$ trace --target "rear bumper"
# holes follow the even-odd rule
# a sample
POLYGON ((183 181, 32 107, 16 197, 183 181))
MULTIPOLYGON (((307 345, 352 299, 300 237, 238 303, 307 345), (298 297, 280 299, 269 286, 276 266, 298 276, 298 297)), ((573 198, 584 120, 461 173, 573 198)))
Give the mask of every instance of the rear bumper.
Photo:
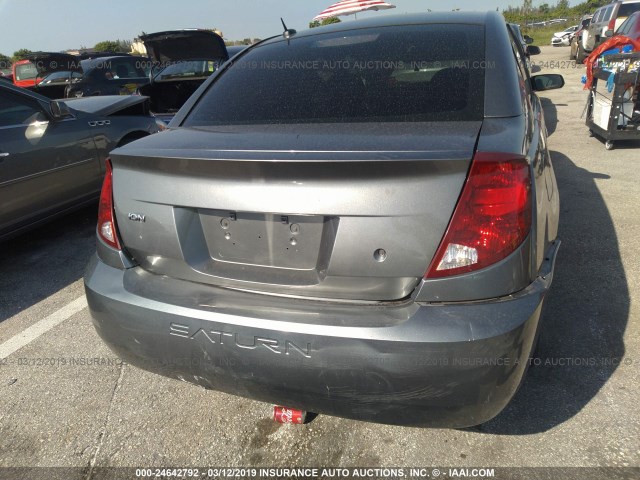
POLYGON ((117 270, 94 258, 89 264, 85 278, 86 293, 93 321, 100 336, 121 358, 140 368, 220 391, 315 412, 380 423, 440 427, 463 427, 483 423, 498 414, 513 396, 522 380, 537 332, 543 300, 551 284, 558 243, 552 246, 538 278, 526 289, 509 297, 465 304, 419 304, 409 302, 386 305, 327 305, 320 302, 294 300, 233 291, 159 277, 137 269, 117 270))

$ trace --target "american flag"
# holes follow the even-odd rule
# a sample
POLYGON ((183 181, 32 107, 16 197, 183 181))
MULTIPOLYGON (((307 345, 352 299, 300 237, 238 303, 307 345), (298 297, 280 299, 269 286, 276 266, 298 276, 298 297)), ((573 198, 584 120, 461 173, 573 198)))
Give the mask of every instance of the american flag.
POLYGON ((396 6, 380 0, 341 0, 341 1, 332 5, 316 16, 313 20, 322 20, 326 18, 344 15, 356 14, 356 13, 368 10, 382 10, 394 8, 396 6))

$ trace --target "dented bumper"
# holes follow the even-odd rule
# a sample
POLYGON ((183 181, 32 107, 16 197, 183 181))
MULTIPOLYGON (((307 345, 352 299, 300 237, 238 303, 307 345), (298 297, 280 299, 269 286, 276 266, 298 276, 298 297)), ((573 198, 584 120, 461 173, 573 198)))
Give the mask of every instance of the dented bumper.
POLYGON ((381 423, 438 427, 463 427, 483 423, 498 414, 511 399, 522 380, 536 336, 543 301, 551 283, 557 245, 553 246, 538 278, 522 292, 503 298, 464 304, 420 304, 410 301, 386 305, 331 304, 231 291, 153 275, 138 268, 121 270, 108 266, 96 257, 90 263, 85 278, 86 293, 95 328, 106 343, 124 360, 143 369, 216 390, 309 411, 381 423))

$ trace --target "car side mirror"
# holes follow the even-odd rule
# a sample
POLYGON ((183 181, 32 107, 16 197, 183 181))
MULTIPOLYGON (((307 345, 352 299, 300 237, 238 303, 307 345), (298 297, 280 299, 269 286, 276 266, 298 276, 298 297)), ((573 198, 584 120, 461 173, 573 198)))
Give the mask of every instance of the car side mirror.
POLYGON ((53 100, 50 104, 51 113, 54 119, 59 120, 73 116, 67 104, 62 101, 58 100, 53 100))
POLYGON ((529 45, 533 43, 534 39, 531 37, 527 35, 524 35, 524 39, 526 44, 529 45))
POLYGON ((614 34, 614 31, 611 29, 609 29, 605 31, 605 37, 612 38, 614 34))
POLYGON ((558 74, 542 74, 540 75, 536 75, 532 77, 533 89, 536 91, 543 91, 557 89, 562 88, 565 84, 563 76, 558 74))
POLYGON ((530 55, 537 55, 541 54, 541 51, 539 47, 531 45, 528 45, 526 51, 527 54, 530 55))

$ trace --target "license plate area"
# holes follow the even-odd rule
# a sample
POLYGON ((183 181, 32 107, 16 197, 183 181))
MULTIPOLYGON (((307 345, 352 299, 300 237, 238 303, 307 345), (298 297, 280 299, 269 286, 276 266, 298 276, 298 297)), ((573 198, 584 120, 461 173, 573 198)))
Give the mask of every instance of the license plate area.
POLYGON ((322 251, 323 239, 326 235, 325 225, 329 222, 328 217, 244 212, 234 212, 215 210, 200 210, 199 216, 210 257, 217 263, 234 264, 238 266, 248 266, 267 267, 296 270, 316 270, 322 251))

